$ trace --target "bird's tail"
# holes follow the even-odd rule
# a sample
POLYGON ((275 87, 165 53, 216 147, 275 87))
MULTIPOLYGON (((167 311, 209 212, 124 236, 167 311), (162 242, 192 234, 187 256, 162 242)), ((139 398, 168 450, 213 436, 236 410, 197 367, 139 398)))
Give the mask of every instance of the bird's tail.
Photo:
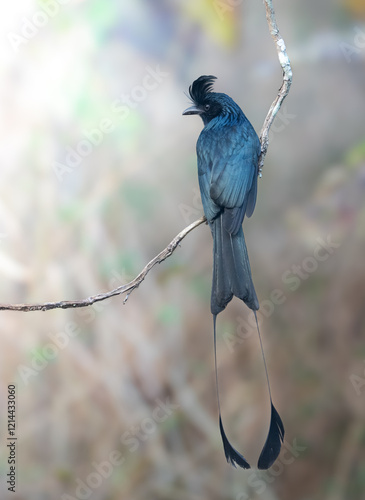
POLYGON ((260 308, 252 280, 250 265, 242 227, 239 228, 236 234, 231 234, 225 227, 224 213, 210 224, 213 236, 213 243, 214 260, 211 302, 211 311, 213 315, 214 329, 214 346, 216 381, 219 416, 219 425, 226 458, 233 466, 237 465, 245 469, 251 468, 249 464, 245 459, 230 443, 227 437, 222 423, 217 370, 216 345, 216 317, 227 305, 234 295, 239 298, 254 312, 266 374, 271 408, 271 417, 269 430, 266 441, 259 458, 258 469, 266 469, 271 466, 279 455, 284 436, 284 428, 280 417, 272 402, 268 373, 263 348, 256 312, 260 308))
POLYGON ((259 308, 259 305, 254 286, 252 281, 250 265, 242 227, 241 226, 236 234, 232 234, 225 229, 224 224, 224 213, 211 223, 211 227, 213 238, 213 276, 211 300, 211 311, 214 316, 222 311, 234 296, 239 298, 244 301, 249 308, 255 311, 259 308))
MULTIPOLYGON (((266 440, 258 461, 258 469, 266 470, 275 462, 280 452, 285 433, 282 421, 273 403, 271 393, 269 379, 259 326, 258 324, 256 311, 254 311, 263 359, 266 374, 271 410, 271 414, 269 430, 266 440)), ((219 426, 226 458, 227 462, 235 467, 237 465, 245 469, 249 469, 250 465, 247 461, 231 444, 226 435, 223 425, 221 414, 221 410, 219 392, 217 364, 216 343, 216 315, 213 315, 214 343, 215 374, 216 378, 216 386, 219 417, 219 426)))

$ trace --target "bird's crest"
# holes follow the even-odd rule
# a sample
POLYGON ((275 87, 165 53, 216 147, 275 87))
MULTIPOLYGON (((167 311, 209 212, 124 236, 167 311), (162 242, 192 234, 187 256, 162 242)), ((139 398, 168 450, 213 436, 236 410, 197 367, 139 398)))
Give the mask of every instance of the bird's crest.
POLYGON ((212 92, 213 84, 217 78, 212 75, 206 76, 208 75, 204 75, 197 78, 189 88, 189 95, 193 102, 197 104, 202 103, 207 95, 212 92))

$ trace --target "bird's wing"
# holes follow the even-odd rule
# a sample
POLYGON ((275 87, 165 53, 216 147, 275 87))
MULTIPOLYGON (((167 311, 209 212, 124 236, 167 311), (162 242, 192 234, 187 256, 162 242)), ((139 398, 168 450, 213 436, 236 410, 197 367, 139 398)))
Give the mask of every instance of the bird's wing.
POLYGON ((257 136, 250 133, 244 130, 232 127, 228 134, 227 134, 217 141, 216 152, 211 170, 210 189, 210 198, 218 205, 225 208, 232 209, 237 207, 242 208, 251 215, 254 209, 256 197, 257 170, 259 150, 257 136))
POLYGON ((226 132, 218 136, 212 149, 212 163, 209 186, 209 198, 215 205, 225 209, 223 216, 225 229, 232 234, 236 234, 242 224, 245 215, 251 216, 255 208, 257 188, 257 177, 258 159, 260 151, 260 143, 254 130, 245 124, 228 128, 226 132))
POLYGON ((209 136, 205 136, 205 140, 202 140, 202 134, 199 138, 197 147, 198 173, 199 184, 204 213, 208 221, 210 222, 223 210, 212 199, 210 195, 210 187, 212 168, 213 163, 212 160, 212 144, 209 136))

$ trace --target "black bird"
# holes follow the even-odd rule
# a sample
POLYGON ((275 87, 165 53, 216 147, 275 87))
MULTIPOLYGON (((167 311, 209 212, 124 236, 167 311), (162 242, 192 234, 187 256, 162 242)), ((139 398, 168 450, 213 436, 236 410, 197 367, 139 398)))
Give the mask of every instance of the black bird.
MULTIPOLYGON (((188 88, 193 105, 184 111, 183 115, 199 114, 204 123, 204 127, 198 139, 196 148, 197 152, 199 184, 204 212, 212 233, 214 262, 211 298, 211 309, 214 327, 214 343, 217 393, 219 414, 219 425, 227 461, 234 466, 238 465, 246 469, 251 467, 243 456, 233 448, 226 436, 222 422, 219 398, 216 355, 216 317, 224 309, 234 296, 240 298, 255 313, 261 348, 262 344, 256 312, 260 307, 252 280, 249 260, 242 225, 245 215, 250 218, 255 208, 257 193, 258 163, 261 147, 259 139, 253 127, 240 108, 227 94, 212 92, 215 76, 201 76, 188 88)), ((262 351, 264 361, 271 405, 271 419, 269 432, 258 462, 258 469, 268 469, 279 455, 284 435, 284 429, 281 419, 272 402, 271 393, 265 359, 262 351)))

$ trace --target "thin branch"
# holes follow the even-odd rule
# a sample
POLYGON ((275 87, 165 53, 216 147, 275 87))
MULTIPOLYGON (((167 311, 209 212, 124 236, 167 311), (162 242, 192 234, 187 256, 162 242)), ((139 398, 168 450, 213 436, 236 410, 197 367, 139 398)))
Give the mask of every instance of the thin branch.
MULTIPOLYGON (((185 237, 191 231, 206 221, 204 216, 184 229, 173 239, 169 245, 147 264, 134 280, 111 291, 91 296, 87 299, 75 301, 70 301, 48 302, 40 304, 0 304, 0 310, 5 310, 26 312, 35 311, 46 311, 58 308, 64 309, 85 307, 114 296, 126 293, 123 303, 125 304, 133 290, 137 289, 149 272, 157 263, 161 263, 171 255, 179 244, 185 237)), ((290 62, 286 52, 286 46, 277 26, 275 14, 271 0, 264 0, 267 21, 271 35, 276 45, 279 61, 283 71, 283 82, 279 90, 276 98, 273 102, 266 117, 262 128, 260 137, 261 145, 261 154, 259 160, 259 175, 261 173, 269 143, 269 131, 274 119, 280 108, 282 103, 289 91, 292 80, 292 72, 290 62)))
POLYGON ((96 302, 102 301, 111 297, 125 293, 127 294, 123 301, 124 305, 128 299, 130 294, 140 285, 150 271, 155 265, 160 263, 172 255, 176 248, 185 237, 189 233, 198 226, 206 222, 206 218, 202 217, 181 231, 170 243, 170 244, 155 257, 145 266, 135 279, 128 283, 108 292, 94 295, 82 300, 74 301, 70 301, 48 302, 40 304, 0 304, 0 310, 6 310, 26 312, 35 311, 47 311, 53 309, 59 308, 63 309, 84 307, 89 306, 96 302))
POLYGON ((261 150, 261 154, 259 160, 259 174, 261 177, 261 174, 268 148, 269 142, 269 131, 274 119, 280 108, 284 99, 288 95, 292 81, 292 71, 290 61, 286 51, 285 43, 280 34, 276 21, 275 11, 272 4, 272 0, 264 0, 266 15, 270 33, 275 43, 280 65, 281 65, 283 72, 283 82, 278 92, 277 96, 273 102, 266 117, 260 134, 261 150))

